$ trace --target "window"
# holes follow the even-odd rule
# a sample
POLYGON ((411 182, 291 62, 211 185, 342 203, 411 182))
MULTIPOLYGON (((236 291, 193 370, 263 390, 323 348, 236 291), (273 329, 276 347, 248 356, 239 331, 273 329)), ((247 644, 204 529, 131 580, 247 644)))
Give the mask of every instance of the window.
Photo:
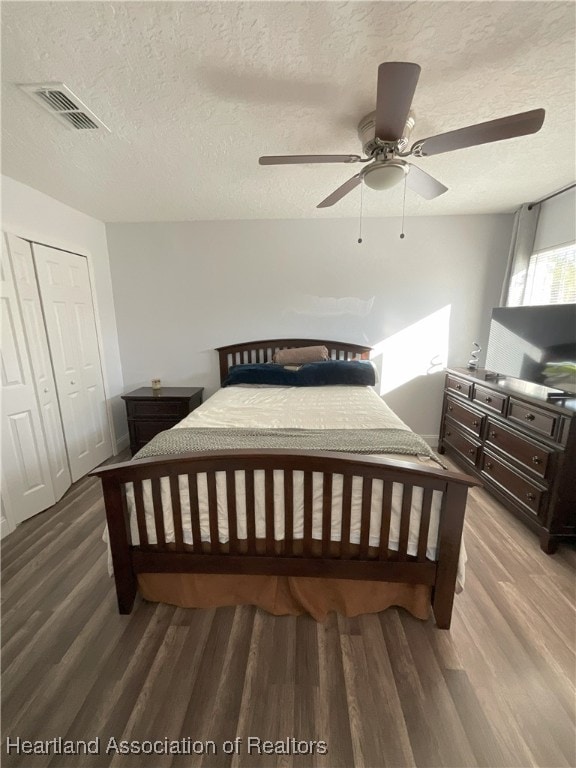
POLYGON ((562 246, 544 250, 534 253, 530 258, 527 270, 523 270, 514 276, 511 281, 508 302, 508 306, 576 303, 576 242, 562 246))

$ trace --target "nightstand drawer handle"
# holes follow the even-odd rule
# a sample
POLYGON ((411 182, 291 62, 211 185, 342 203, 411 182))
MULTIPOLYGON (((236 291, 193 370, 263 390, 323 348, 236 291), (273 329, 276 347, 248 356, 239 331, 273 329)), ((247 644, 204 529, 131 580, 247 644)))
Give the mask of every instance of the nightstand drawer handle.
POLYGON ((492 397, 488 396, 487 396, 484 398, 486 403, 491 403, 492 401, 492 397))
POLYGON ((529 421, 533 421, 535 418, 534 414, 530 413, 529 413, 525 415, 525 419, 529 421))
POLYGON ((526 498, 530 501, 534 501, 536 499, 536 495, 535 494, 531 492, 527 492, 526 494, 526 498))
POLYGON ((533 464, 538 465, 542 463, 542 459, 538 456, 534 455, 531 460, 533 464))

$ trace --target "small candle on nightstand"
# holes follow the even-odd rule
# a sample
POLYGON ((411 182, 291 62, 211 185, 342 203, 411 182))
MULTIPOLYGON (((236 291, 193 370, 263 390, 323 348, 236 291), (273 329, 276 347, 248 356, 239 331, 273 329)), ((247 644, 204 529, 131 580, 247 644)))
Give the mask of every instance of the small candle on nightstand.
POLYGON ((161 389, 161 380, 159 379, 152 379, 151 382, 151 386, 153 390, 157 390, 161 389))

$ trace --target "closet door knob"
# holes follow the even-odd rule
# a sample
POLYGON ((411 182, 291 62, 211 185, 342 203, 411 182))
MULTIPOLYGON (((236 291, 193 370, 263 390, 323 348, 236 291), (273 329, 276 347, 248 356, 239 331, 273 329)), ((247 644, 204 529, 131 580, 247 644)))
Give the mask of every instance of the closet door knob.
POLYGON ((72 380, 71 380, 70 384, 73 385, 75 385, 76 382, 72 380))
POLYGON ((49 389, 48 388, 44 388, 44 393, 48 393, 49 391, 49 389))

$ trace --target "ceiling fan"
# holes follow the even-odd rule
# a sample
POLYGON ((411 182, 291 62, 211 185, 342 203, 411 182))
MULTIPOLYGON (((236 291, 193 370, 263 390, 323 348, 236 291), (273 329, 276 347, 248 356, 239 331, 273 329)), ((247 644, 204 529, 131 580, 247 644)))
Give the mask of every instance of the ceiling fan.
POLYGON ((370 163, 359 172, 334 191, 316 207, 321 208, 332 206, 362 182, 376 190, 388 189, 404 179, 408 187, 426 199, 432 199, 446 192, 448 188, 421 169, 402 158, 413 156, 420 158, 537 132, 544 122, 545 109, 537 109, 477 124, 416 141, 408 151, 409 136, 414 126, 414 117, 410 109, 421 69, 418 64, 405 62, 385 62, 378 67, 378 76, 376 110, 363 118, 357 127, 366 157, 353 154, 339 155, 311 155, 263 156, 259 158, 260 165, 323 163, 370 163))

